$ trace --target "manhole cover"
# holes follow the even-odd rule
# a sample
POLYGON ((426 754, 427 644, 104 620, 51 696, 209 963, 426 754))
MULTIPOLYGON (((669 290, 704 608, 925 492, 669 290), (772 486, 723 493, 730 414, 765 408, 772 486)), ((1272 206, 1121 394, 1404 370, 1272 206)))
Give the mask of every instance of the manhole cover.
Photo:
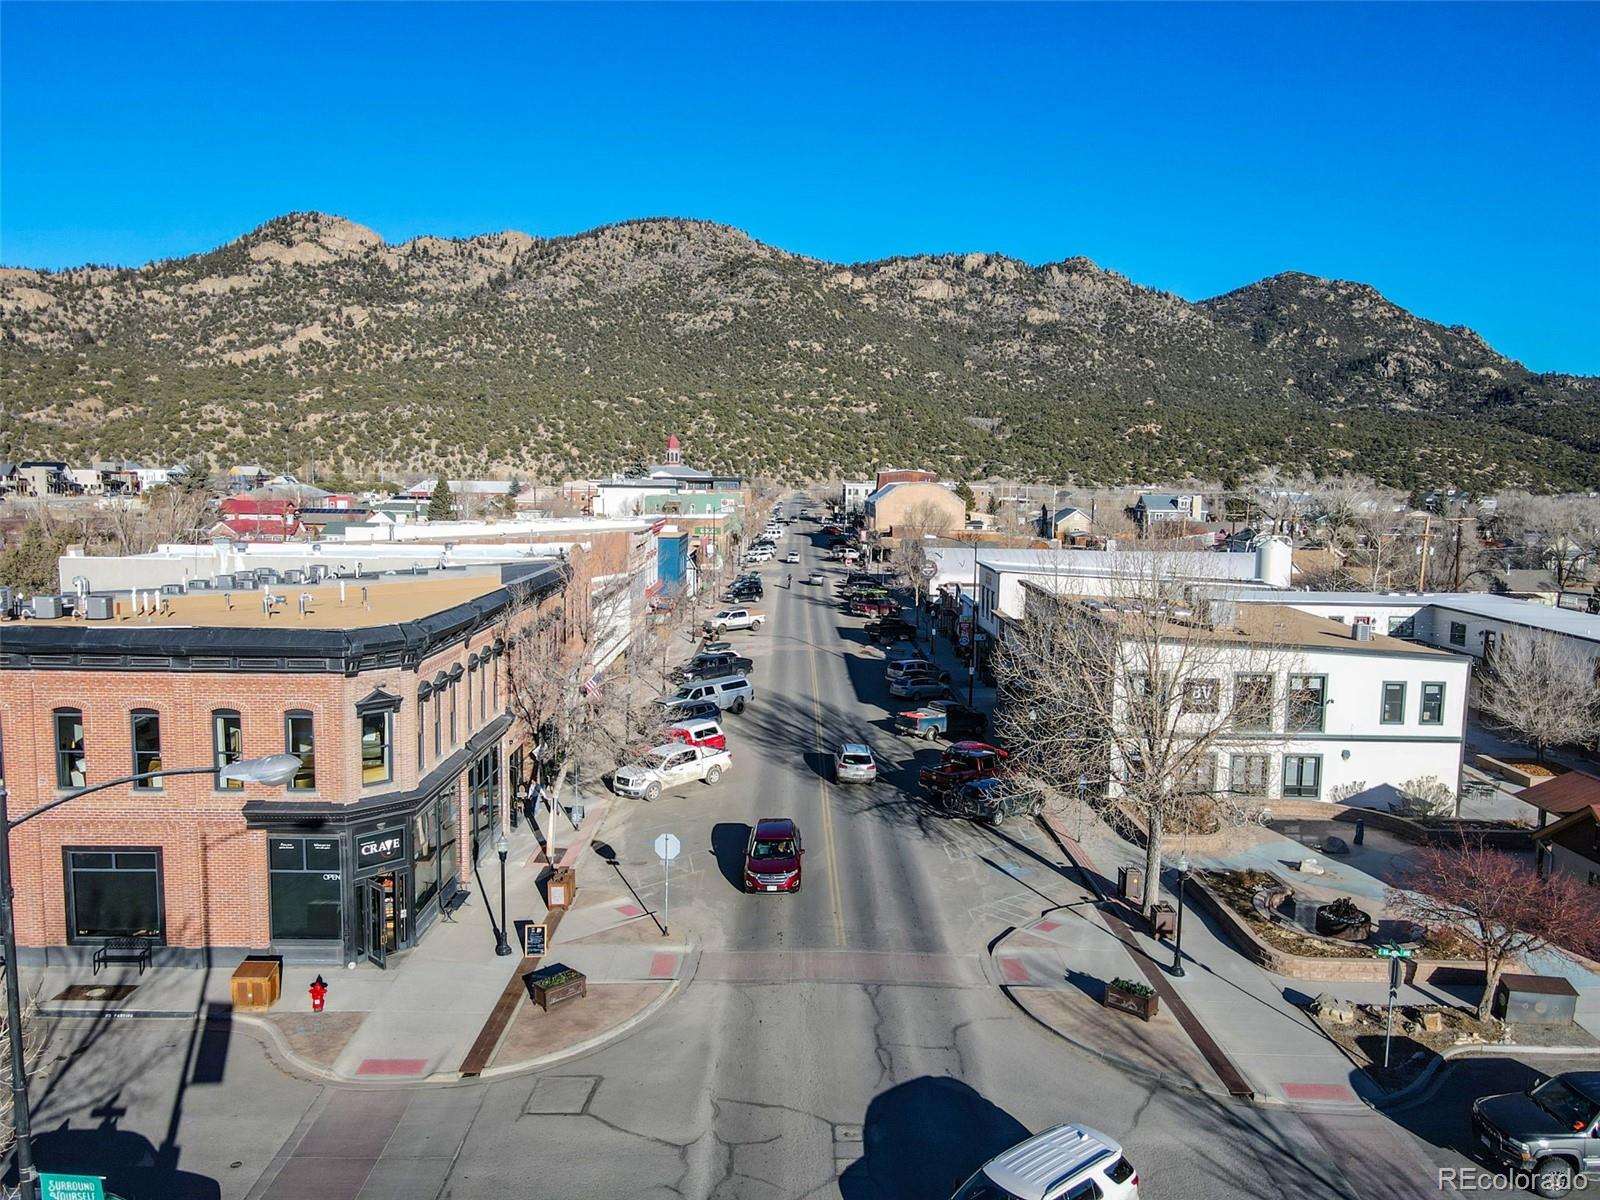
POLYGON ((599 1077, 587 1076, 546 1076, 537 1080, 523 1109, 525 1115, 576 1115, 584 1111, 599 1081, 599 1077))
POLYGON ((57 1001, 85 1001, 110 1002, 123 1000, 130 996, 138 989, 138 985, 130 984, 72 984, 53 998, 57 1001))

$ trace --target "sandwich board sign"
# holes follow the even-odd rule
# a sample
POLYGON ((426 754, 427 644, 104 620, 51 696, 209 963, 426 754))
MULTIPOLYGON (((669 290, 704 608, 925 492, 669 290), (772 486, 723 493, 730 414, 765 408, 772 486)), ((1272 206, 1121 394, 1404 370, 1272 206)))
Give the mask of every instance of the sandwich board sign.
POLYGON ((524 927, 525 937, 525 957, 539 958, 544 956, 546 952, 547 934, 547 925, 530 923, 524 927))
POLYGON ((43 1200, 107 1200, 102 1177, 94 1176, 40 1173, 40 1189, 43 1200))

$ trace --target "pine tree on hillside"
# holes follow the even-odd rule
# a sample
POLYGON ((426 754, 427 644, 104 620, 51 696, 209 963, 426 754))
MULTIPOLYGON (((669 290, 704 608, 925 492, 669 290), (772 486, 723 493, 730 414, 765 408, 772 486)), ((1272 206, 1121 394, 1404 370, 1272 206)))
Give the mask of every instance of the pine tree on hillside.
POLYGON ((454 506, 448 480, 441 476, 437 481, 428 505, 427 515, 430 520, 449 520, 454 514, 454 506))

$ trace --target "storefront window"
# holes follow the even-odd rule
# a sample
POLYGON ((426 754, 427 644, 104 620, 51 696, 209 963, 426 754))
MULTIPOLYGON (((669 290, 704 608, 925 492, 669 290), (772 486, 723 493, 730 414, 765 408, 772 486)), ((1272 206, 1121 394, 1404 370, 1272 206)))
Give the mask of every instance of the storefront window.
POLYGON ((336 940, 341 937, 342 881, 339 847, 337 839, 272 837, 269 841, 269 863, 271 926, 273 940, 336 940))
POLYGON ((438 815, 436 805, 428 805, 415 817, 413 837, 414 901, 418 913, 432 900, 439 890, 439 857, 437 841, 438 815))
POLYGON ((160 851, 153 849, 98 849, 66 850, 67 899, 70 941, 98 940, 113 937, 138 936, 164 940, 163 904, 160 851))
POLYGON ((213 748, 214 766, 218 773, 213 784, 218 789, 242 789, 243 783, 237 780, 224 780, 220 773, 227 765, 242 760, 242 725, 239 712, 230 710, 219 710, 213 713, 213 748))
MULTIPOLYGON (((154 710, 136 709, 131 713, 131 727, 133 754, 133 772, 136 776, 161 771, 160 727, 159 716, 154 710)), ((132 786, 138 790, 162 790, 162 781, 159 777, 135 782, 132 786)))
POLYGON ((437 803, 439 832, 438 841, 439 875, 440 887, 451 889, 457 870, 457 848, 458 824, 456 794, 453 787, 442 795, 437 803))
POLYGON ((290 790, 314 790, 316 786, 313 718, 311 713, 302 711, 292 711, 286 714, 285 722, 286 740, 286 751, 301 758, 301 768, 288 785, 290 790))
POLYGON ((472 816, 473 857, 477 857, 494 842, 499 822, 499 794, 500 776, 498 747, 483 755, 470 769, 468 777, 472 816))

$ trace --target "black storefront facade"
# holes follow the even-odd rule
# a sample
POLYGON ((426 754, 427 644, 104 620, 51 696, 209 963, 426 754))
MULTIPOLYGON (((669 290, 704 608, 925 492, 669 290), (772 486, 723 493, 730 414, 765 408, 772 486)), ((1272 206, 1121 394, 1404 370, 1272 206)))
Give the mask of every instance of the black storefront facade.
POLYGON ((478 732, 414 788, 343 805, 277 801, 246 804, 243 812, 249 826, 266 832, 273 951, 293 963, 370 963, 381 966, 418 943, 469 884, 476 862, 492 854, 505 812, 504 738, 511 725, 510 715, 501 715, 478 732))

